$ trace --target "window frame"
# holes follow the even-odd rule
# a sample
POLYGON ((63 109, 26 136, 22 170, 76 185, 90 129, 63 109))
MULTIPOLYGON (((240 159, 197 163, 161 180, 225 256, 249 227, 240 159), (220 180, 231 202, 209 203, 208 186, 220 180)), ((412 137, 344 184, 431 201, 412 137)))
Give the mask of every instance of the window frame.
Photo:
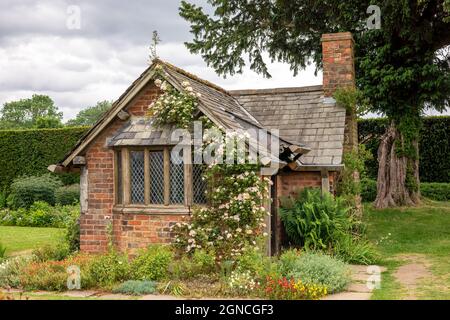
MULTIPOLYGON (((193 204, 193 200, 192 157, 191 152, 183 152, 184 172, 184 203, 180 204, 170 204, 170 159, 172 146, 155 146, 141 147, 123 146, 114 149, 114 206, 117 208, 124 208, 149 209, 147 213, 157 213, 154 209, 185 209, 189 209, 193 204), (144 195, 145 199, 144 204, 134 204, 131 200, 131 151, 144 151, 144 195), (151 196, 150 167, 151 163, 150 154, 153 151, 163 152, 164 196, 164 204, 151 204, 151 196), (118 163, 117 159, 120 154, 121 160, 122 172, 119 172, 118 163), (122 190, 119 190, 118 176, 121 175, 122 190), (122 196, 119 198, 119 192, 122 192, 122 196), (122 203, 118 203, 120 198, 122 203)), ((194 204, 200 206, 205 204, 194 204)), ((180 213, 187 213, 181 210, 180 213)))

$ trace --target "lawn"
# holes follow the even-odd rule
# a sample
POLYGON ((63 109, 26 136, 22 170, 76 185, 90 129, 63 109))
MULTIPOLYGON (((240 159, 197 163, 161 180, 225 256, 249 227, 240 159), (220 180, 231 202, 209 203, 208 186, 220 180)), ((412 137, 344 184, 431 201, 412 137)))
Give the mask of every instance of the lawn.
POLYGON ((32 250, 47 244, 52 244, 56 243, 62 239, 64 235, 64 229, 48 228, 19 227, 0 226, 0 241, 7 249, 7 254, 12 255, 32 250))
POLYGON ((407 208, 375 210, 367 205, 365 219, 368 225, 368 236, 377 246, 383 258, 382 264, 389 269, 382 275, 382 287, 374 292, 373 299, 406 299, 413 293, 416 299, 450 299, 450 202, 426 202, 417 208, 407 208), (411 277, 403 281, 399 281, 397 270, 403 270, 411 268, 411 277))

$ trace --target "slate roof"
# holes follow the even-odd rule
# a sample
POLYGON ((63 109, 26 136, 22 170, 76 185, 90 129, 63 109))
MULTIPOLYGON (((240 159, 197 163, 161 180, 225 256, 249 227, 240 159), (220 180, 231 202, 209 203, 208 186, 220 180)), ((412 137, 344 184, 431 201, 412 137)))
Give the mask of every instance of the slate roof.
POLYGON ((108 143, 108 146, 112 147, 123 146, 153 146, 174 145, 178 144, 179 141, 171 139, 173 131, 178 128, 175 126, 167 126, 157 127, 153 126, 153 120, 142 117, 131 117, 129 120, 108 143))
MULTIPOLYGON (((311 87, 251 90, 228 91, 168 63, 158 60, 135 81, 113 105, 111 109, 81 138, 60 164, 64 166, 70 165, 75 156, 82 154, 89 144, 114 118, 120 111, 126 108, 126 104, 142 85, 154 77, 154 72, 157 66, 162 66, 162 76, 176 88, 182 90, 182 83, 188 80, 195 93, 200 93, 199 104, 199 110, 224 129, 268 129, 280 129, 280 144, 283 155, 307 165, 337 165, 342 163, 342 158, 345 122, 345 110, 332 103, 324 103, 322 86, 311 87), (299 154, 304 154, 298 159, 299 154)), ((175 143, 168 140, 173 129, 169 127, 157 129, 151 128, 151 120, 132 118, 109 143, 110 146, 129 145, 169 145, 175 143)), ((251 141, 248 146, 254 150, 259 147, 260 155, 271 157, 271 161, 280 162, 255 141, 251 141)))
POLYGON ((279 129, 281 137, 289 141, 306 145, 311 151, 299 159, 301 163, 309 165, 337 165, 342 163, 345 123, 345 109, 336 105, 333 101, 325 101, 322 86, 313 86, 311 87, 270 89, 229 91, 243 107, 255 117, 263 126, 269 129, 279 129))
POLYGON ((239 103, 236 99, 225 90, 207 81, 201 79, 196 76, 185 71, 166 62, 159 61, 164 70, 169 77, 180 85, 185 81, 189 82, 195 93, 200 93, 201 95, 199 99, 201 104, 210 112, 214 115, 216 119, 220 119, 222 125, 226 128, 239 128, 240 126, 236 123, 235 118, 237 117, 248 123, 250 125, 257 127, 261 127, 260 123, 246 110, 239 103))

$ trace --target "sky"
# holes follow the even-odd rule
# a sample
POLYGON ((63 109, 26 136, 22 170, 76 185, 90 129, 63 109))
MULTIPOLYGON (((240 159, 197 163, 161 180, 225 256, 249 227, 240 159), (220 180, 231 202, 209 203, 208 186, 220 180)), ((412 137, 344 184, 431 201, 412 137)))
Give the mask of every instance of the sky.
MULTIPOLYGON (((80 110, 96 104, 97 101, 117 99, 124 91, 148 66, 149 47, 153 30, 157 30, 162 41, 157 49, 160 58, 228 89, 270 88, 314 85, 321 84, 323 76, 319 73, 315 77, 313 65, 294 77, 287 64, 273 63, 268 66, 273 78, 267 79, 247 69, 240 75, 224 78, 217 76, 213 69, 207 67, 200 56, 192 55, 185 47, 183 43, 192 39, 187 22, 178 15, 179 0, 167 0, 163 1, 149 0, 1 0, 0 5, 0 106, 6 102, 23 98, 29 98, 33 93, 49 95, 63 113, 65 121, 74 117, 80 110)), ((198 4, 206 6, 206 0, 190 0, 198 4)))
MULTIPOLYGON (((145 69, 148 65, 149 48, 153 30, 157 30, 162 41, 157 49, 160 58, 221 86, 226 89, 248 89, 305 86, 322 84, 322 73, 315 75, 315 66, 311 66, 294 77, 288 65, 280 63, 270 63, 268 68, 273 78, 267 79, 246 68, 243 74, 225 78, 220 77, 202 61, 201 56, 190 54, 183 43, 192 39, 189 24, 178 15, 179 0, 94 0, 0 0, 0 106, 6 102, 30 97, 34 93, 50 96, 63 113, 65 121, 75 117, 79 111, 104 100, 116 100, 125 90, 145 69)), ((206 0, 188 0, 207 8, 206 0)))

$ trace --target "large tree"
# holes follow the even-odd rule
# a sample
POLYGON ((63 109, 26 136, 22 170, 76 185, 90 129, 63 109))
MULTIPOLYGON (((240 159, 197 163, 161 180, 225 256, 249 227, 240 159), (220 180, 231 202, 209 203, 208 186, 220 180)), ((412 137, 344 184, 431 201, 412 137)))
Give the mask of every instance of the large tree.
POLYGON ((52 128, 59 127, 62 125, 61 121, 63 116, 62 112, 59 112, 52 99, 45 95, 40 95, 34 94, 31 98, 5 103, 0 110, 0 129, 35 128, 52 128))
POLYGON ((421 115, 428 108, 441 111, 449 106, 450 86, 450 55, 447 47, 450 43, 450 23, 449 18, 450 0, 418 0, 394 1, 390 0, 368 1, 356 0, 340 1, 300 0, 208 0, 213 10, 211 14, 193 4, 182 1, 179 14, 190 23, 194 39, 186 44, 191 52, 201 54, 205 61, 221 75, 240 73, 248 60, 251 69, 270 78, 266 63, 268 59, 289 63, 294 74, 312 62, 320 69, 322 65, 321 34, 345 31, 352 31, 356 42, 355 49, 357 86, 369 104, 371 110, 387 116, 391 121, 391 125, 381 140, 379 154, 378 195, 375 203, 377 207, 418 204, 419 200, 418 150, 417 143, 421 115), (377 4, 381 9, 381 29, 366 31, 367 10, 370 4, 377 4))
POLYGON ((77 115, 75 119, 72 119, 67 122, 67 126, 91 126, 95 124, 105 112, 111 108, 113 102, 107 101, 99 101, 95 106, 89 107, 85 109, 80 111, 77 115))

